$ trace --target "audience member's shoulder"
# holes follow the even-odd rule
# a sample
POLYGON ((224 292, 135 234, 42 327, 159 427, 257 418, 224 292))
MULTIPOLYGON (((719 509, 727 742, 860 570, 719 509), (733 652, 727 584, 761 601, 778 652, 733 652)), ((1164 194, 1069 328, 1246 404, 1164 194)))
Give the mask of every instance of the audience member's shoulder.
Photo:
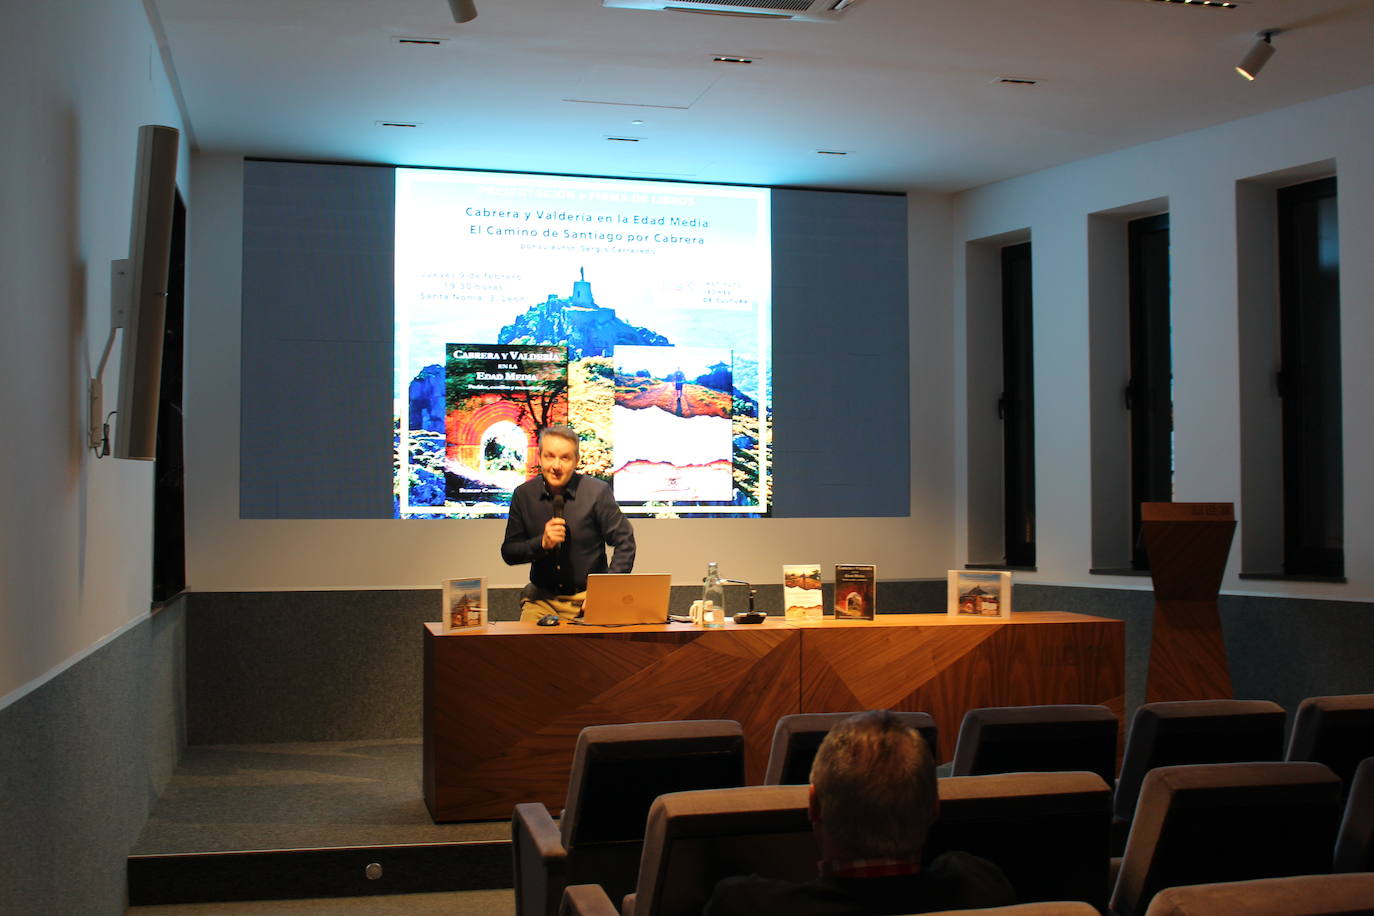
POLYGON ((953 851, 941 855, 931 862, 925 873, 941 901, 951 904, 946 908, 1003 906, 1018 903, 1015 891, 999 867, 990 861, 962 851, 953 851))
POLYGON ((771 912, 779 899, 786 897, 793 886, 790 882, 753 875, 723 878, 718 882, 703 912, 703 916, 754 916, 771 912))

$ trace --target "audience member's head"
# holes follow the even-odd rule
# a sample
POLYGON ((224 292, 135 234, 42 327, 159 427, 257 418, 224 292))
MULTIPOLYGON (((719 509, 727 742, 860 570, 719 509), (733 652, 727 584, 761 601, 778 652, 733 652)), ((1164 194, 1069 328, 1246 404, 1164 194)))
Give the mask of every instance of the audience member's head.
POLYGON ((823 857, 830 861, 878 858, 912 859, 919 858, 929 828, 936 818, 938 806, 937 778, 932 753, 921 736, 886 709, 857 714, 835 727, 820 745, 811 770, 811 815, 823 857))

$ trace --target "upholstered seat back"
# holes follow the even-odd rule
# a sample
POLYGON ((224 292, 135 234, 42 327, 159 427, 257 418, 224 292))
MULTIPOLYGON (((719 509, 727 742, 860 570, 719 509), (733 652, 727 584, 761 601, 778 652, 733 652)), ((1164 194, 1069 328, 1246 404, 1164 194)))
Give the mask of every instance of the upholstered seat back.
POLYGON ((633 916, 698 916, 717 882, 727 876, 755 874, 795 881, 814 879, 819 853, 808 815, 809 786, 801 785, 736 788, 677 793, 660 797, 650 809, 633 909, 633 916))
POLYGON ((1105 908, 1109 887, 1109 836, 1111 791, 1101 777, 1091 772, 1032 772, 946 778, 939 780, 940 813, 928 837, 925 855, 928 861, 947 851, 962 850, 989 860, 1001 867, 1022 902, 1080 900, 1105 908))
POLYGON ((1374 914, 1374 873, 1301 876, 1185 886, 1165 889, 1155 896, 1147 911, 1147 916, 1257 916, 1353 916, 1374 914))
POLYGON ((1357 769, 1348 796, 1335 850, 1333 870, 1339 872, 1374 871, 1374 756, 1364 759, 1357 769))
MULTIPOLYGON (((821 743, 833 727, 856 713, 839 712, 795 714, 780 717, 775 728, 764 781, 766 785, 809 783, 810 768, 821 743)), ((934 755, 938 753, 938 731, 935 721, 929 714, 921 712, 896 712, 897 719, 920 733, 934 755)))
POLYGON ((570 775, 568 799, 559 825, 563 844, 571 851, 583 846, 641 840, 648 811, 655 798, 668 792, 744 785, 744 739, 740 724, 729 720, 702 720, 585 727, 578 737, 570 775))
POLYGON ((1111 903, 1112 909, 1121 916, 1141 915, 1157 892, 1165 887, 1328 872, 1341 810, 1341 785, 1335 775, 1322 764, 1277 762, 1215 764, 1156 768, 1145 777, 1111 903))
POLYGON ((1283 756, 1283 738, 1286 721, 1285 710, 1274 702, 1258 700, 1201 700, 1151 703, 1139 706, 1132 720, 1114 799, 1114 815, 1123 820, 1131 820, 1145 773, 1157 767, 1192 764, 1268 761, 1280 761, 1283 756))
POLYGON ((1348 790, 1360 760, 1374 755, 1374 694, 1313 697, 1302 701, 1297 710, 1286 756, 1289 761, 1313 761, 1323 763, 1333 770, 1348 790))
POLYGON ((970 710, 964 717, 957 740, 951 775, 960 776, 1029 771, 1094 771, 1109 784, 1115 779, 1118 720, 1107 707, 1091 705, 1048 705, 1019 707, 994 707, 970 710))

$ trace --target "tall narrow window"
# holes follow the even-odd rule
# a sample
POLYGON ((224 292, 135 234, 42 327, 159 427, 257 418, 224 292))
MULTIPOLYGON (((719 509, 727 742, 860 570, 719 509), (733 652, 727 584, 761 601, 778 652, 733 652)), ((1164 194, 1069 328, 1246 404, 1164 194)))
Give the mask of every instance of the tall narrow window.
POLYGON ((1278 197, 1281 364, 1277 388, 1282 399, 1283 452, 1284 572, 1291 575, 1343 576, 1342 412, 1340 341, 1339 263, 1336 177, 1280 189, 1278 197))
POLYGON ((1004 559, 1009 567, 1034 567, 1036 560, 1033 368, 1032 353, 1032 280, 1031 243, 1027 242, 1002 248, 1002 364, 1003 386, 999 402, 999 412, 1003 425, 1004 509, 1004 559))
POLYGON ((153 602, 166 603, 185 590, 184 466, 182 418, 186 208, 178 192, 174 202, 169 271, 156 445, 153 522, 153 602))
POLYGON ((1130 339, 1130 376, 1125 395, 1130 416, 1131 496, 1133 551, 1132 564, 1135 569, 1149 568, 1140 537, 1140 503, 1173 500, 1173 422, 1170 313, 1169 217, 1167 213, 1136 220, 1128 223, 1130 339))

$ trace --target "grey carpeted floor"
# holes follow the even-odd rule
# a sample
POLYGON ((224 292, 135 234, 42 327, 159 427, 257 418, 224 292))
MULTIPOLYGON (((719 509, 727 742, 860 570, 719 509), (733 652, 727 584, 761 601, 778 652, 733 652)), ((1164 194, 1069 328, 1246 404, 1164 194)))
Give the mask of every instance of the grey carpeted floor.
MULTIPOLYGON (((422 798, 421 741, 417 739, 199 747, 188 748, 166 791, 156 804, 133 853, 137 855, 275 849, 432 843, 509 839, 509 821, 434 825, 422 798)), ((299 912, 343 912, 347 910, 312 909, 299 912)), ((254 910, 220 910, 224 912, 258 912, 254 910)), ((353 912, 392 912, 366 909, 353 912)), ((298 912, 273 909, 261 912, 298 912)))
POLYGON ((422 916, 442 913, 451 916, 510 916, 514 911, 514 890, 507 889, 462 892, 280 901, 267 901, 138 907, 128 908, 129 916, 259 916, 322 916, 326 914, 347 914, 351 916, 422 916))

